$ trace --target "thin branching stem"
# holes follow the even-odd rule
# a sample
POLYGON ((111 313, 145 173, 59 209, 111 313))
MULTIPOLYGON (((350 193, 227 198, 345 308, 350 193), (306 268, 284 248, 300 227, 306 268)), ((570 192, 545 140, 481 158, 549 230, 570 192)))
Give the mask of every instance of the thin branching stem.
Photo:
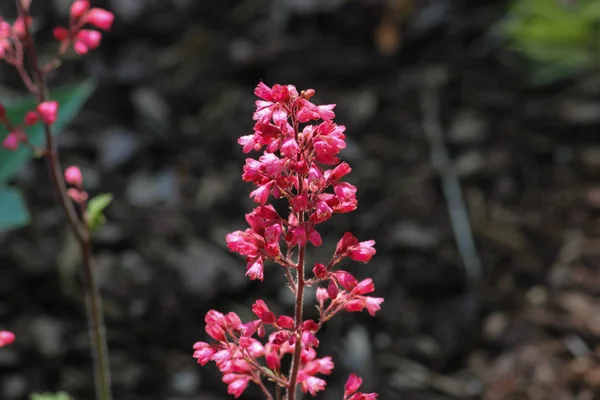
MULTIPOLYGON (((44 130, 46 142, 45 156, 47 161, 52 184, 65 214, 70 228, 76 238, 82 252, 85 303, 93 355, 96 396, 96 400, 111 400, 111 381, 108 356, 108 347, 106 341, 101 298, 94 272, 91 239, 91 235, 88 227, 84 220, 80 219, 68 194, 59 160, 57 147, 53 138, 50 125, 44 123, 44 130)), ((48 99, 45 75, 39 65, 36 48, 30 31, 28 10, 24 8, 21 0, 16 0, 19 16, 23 19, 25 27, 25 34, 24 43, 28 50, 28 56, 35 86, 32 91, 40 104, 48 99)))

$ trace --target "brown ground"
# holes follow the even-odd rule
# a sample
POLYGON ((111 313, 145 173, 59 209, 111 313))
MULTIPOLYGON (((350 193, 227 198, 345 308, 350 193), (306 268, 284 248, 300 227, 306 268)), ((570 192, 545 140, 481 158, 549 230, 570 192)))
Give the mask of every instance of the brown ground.
MULTIPOLYGON (((105 300, 116 399, 228 399, 215 367, 199 368, 191 357, 193 341, 204 339, 203 316, 210 308, 247 314, 249 304, 259 297, 291 309, 275 266, 267 269, 265 284, 255 284, 243 277, 243 262, 226 251, 225 233, 244 227, 243 214, 253 206, 247 196, 250 187, 239 180, 244 157, 235 140, 252 129, 253 87, 262 78, 267 84, 288 83, 317 90, 316 101, 338 103, 338 122, 347 126, 349 146, 344 155, 354 168, 352 179, 359 189, 360 211, 334 218, 328 226, 326 250, 349 228, 361 239, 376 239, 378 254, 369 266, 347 265, 358 277, 374 277, 378 294, 387 299, 379 316, 346 314, 333 321, 321 336, 320 354, 333 356, 337 366, 324 399, 339 399, 344 378, 352 370, 364 376, 366 389, 379 391, 381 399, 476 399, 589 400, 600 398, 600 111, 600 79, 590 75, 539 90, 528 87, 519 59, 507 52, 489 30, 504 15, 505 1, 423 0, 411 13, 406 1, 394 0, 385 11, 379 1, 204 1, 168 0, 143 2, 113 1, 119 22, 100 50, 81 61, 67 63, 55 79, 59 83, 94 75, 102 84, 80 116, 61 137, 62 160, 82 166, 90 193, 114 192, 116 199, 108 212, 109 223, 97 234, 95 252, 105 300), (465 272, 448 216, 448 204, 430 160, 430 147, 422 128, 424 123, 441 123, 462 187, 482 265, 481 278, 465 272), (440 120, 424 118, 420 95, 437 75, 447 78, 432 99, 441 103, 440 120)), ((0 323, 18 334, 18 345, 0 351, 0 399, 21 399, 30 391, 65 389, 80 399, 92 398, 87 336, 79 286, 77 249, 66 234, 64 220, 52 196, 43 164, 34 162, 17 181, 26 191, 36 221, 28 228, 0 236, 0 323)), ((48 3, 42 31, 58 20, 57 1, 48 3)), ((17 88, 13 75, 2 75, 6 87, 17 88)))

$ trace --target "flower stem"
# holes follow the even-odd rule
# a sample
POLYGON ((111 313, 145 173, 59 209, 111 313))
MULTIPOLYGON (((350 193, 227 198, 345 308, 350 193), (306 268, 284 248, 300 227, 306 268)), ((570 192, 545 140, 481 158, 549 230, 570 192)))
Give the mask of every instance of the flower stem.
MULTIPOLYGON (((58 157, 58 152, 51 132, 51 128, 48 124, 44 124, 44 130, 46 142, 45 154, 47 161, 52 184, 59 198, 60 203, 67 218, 68 224, 79 243, 82 254, 85 301, 93 356, 96 393, 96 400, 111 400, 111 382, 107 347, 103 317, 101 297, 94 273, 91 240, 91 235, 86 223, 79 218, 71 200, 67 193, 67 189, 58 157)), ((35 45, 33 41, 28 20, 28 11, 23 6, 21 0, 16 0, 19 16, 23 19, 25 26, 25 44, 28 48, 28 54, 35 84, 34 93, 39 104, 47 100, 47 88, 44 74, 39 65, 35 45)))
POLYGON ((289 385, 287 389, 287 400, 296 400, 296 394, 297 378, 299 370, 301 358, 302 341, 301 334, 301 327, 303 315, 303 302, 305 283, 304 271, 305 263, 305 249, 306 245, 301 245, 299 249, 297 272, 297 281, 295 307, 295 331, 297 335, 289 378, 289 385))

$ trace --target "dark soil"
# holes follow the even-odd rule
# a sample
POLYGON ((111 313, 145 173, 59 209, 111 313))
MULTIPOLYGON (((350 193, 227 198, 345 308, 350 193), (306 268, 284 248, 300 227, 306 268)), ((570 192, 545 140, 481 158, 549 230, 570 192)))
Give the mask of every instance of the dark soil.
MULTIPOLYGON (((432 0, 423 2, 362 0, 118 1, 101 4, 117 13, 116 25, 99 50, 82 59, 69 62, 54 76, 53 85, 77 81, 88 75, 98 79, 100 86, 78 118, 60 137, 62 163, 81 165, 90 194, 112 192, 116 199, 107 211, 108 223, 95 236, 95 257, 104 299, 116 399, 230 399, 215 367, 199 367, 192 357, 193 342, 206 339, 203 321, 206 311, 213 308, 248 316, 250 304, 260 297, 287 313, 293 308, 277 268, 269 267, 263 285, 245 279, 243 261, 226 250, 225 234, 245 226, 244 213, 251 210, 250 187, 239 179, 245 156, 235 141, 252 130, 253 88, 260 80, 315 89, 317 103, 337 103, 337 122, 347 126, 348 147, 342 156, 353 166, 352 181, 358 188, 359 210, 332 219, 322 234, 329 239, 313 257, 327 256, 343 232, 350 229, 360 240, 376 239, 378 254, 369 265, 343 265, 360 278, 373 277, 379 295, 387 299, 376 319, 364 314, 341 314, 321 333, 319 355, 332 355, 337 365, 322 399, 340 399, 345 376, 355 371, 365 379, 365 390, 380 392, 380 399, 505 399, 600 399, 600 79, 586 75, 549 87, 529 87, 521 60, 503 48, 492 27, 505 15, 506 1, 432 0), (441 123, 453 166, 457 170, 482 266, 479 278, 465 269, 453 232, 439 174, 433 169, 423 124, 441 123), (426 121, 420 96, 436 77, 444 78, 434 99, 440 103, 439 121, 426 121)), ((43 162, 33 162, 16 181, 26 191, 35 220, 30 227, 0 235, 0 327, 17 333, 17 344, 0 350, 0 399, 24 399, 29 392, 65 390, 80 400, 93 398, 92 374, 79 272, 79 255, 52 192, 43 162)), ((40 43, 53 25, 64 20, 59 1, 40 2, 40 43)), ((2 76, 3 91, 21 90, 7 68, 2 76)), ((250 388, 244 398, 261 398, 259 392, 250 388)), ((52 43, 41 46, 50 55, 52 43)))

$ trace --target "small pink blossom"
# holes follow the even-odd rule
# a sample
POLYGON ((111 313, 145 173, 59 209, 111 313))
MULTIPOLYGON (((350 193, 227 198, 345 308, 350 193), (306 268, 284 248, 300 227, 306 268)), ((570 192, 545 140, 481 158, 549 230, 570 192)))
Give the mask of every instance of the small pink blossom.
POLYGON ((98 8, 91 8, 83 17, 84 22, 92 25, 96 27, 105 31, 109 31, 111 29, 114 19, 114 14, 106 10, 98 8))
POLYGON ((102 37, 101 33, 95 30, 82 29, 77 33, 76 38, 74 44, 74 49, 77 54, 82 55, 87 53, 91 49, 97 48, 100 44, 102 37))
POLYGON ((15 336, 12 332, 4 330, 5 331, 0 331, 0 347, 3 347, 12 344, 15 340, 15 336))
POLYGON ((77 187, 81 187, 83 179, 81 171, 78 166, 69 166, 65 171, 64 173, 65 181, 69 184, 77 187))
POLYGON ((25 114, 24 121, 25 126, 30 126, 35 124, 39 121, 40 117, 39 113, 35 111, 30 111, 25 114))
POLYGON ((376 252, 376 251, 373 247, 375 243, 374 239, 369 241, 361 242, 356 245, 349 248, 348 257, 356 261, 362 262, 364 263, 370 261, 372 257, 376 252))
POLYGON ((6 149, 12 151, 14 151, 18 149, 20 144, 19 135, 14 131, 8 133, 8 134, 4 139, 2 143, 2 146, 6 149))
POLYGON ((43 122, 47 125, 52 125, 56 121, 58 112, 58 101, 46 101, 41 103, 37 107, 37 111, 40 115, 43 122))
POLYGON ((89 10, 90 6, 90 4, 88 0, 76 0, 71 6, 70 11, 71 18, 78 19, 89 10))
POLYGON ((346 382, 345 387, 344 396, 348 396, 355 393, 360 387, 362 384, 362 378, 359 377, 355 374, 351 374, 346 382))

